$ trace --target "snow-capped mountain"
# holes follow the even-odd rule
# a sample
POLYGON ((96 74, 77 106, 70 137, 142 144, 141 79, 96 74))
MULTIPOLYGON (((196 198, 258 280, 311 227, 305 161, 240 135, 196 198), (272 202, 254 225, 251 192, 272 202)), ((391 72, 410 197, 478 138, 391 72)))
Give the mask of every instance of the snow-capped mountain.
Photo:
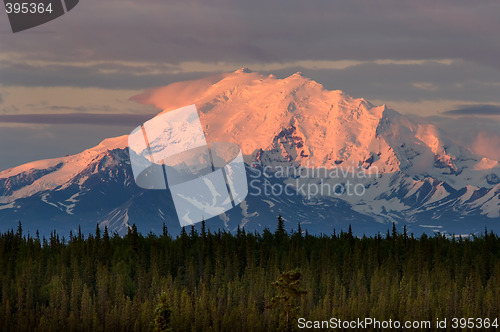
MULTIPOLYGON (((275 216, 282 213, 291 229, 299 222, 312 233, 329 233, 334 229, 346 229, 350 223, 359 233, 385 232, 390 221, 405 225, 417 234, 425 230, 467 234, 489 229, 500 230, 500 163, 472 153, 467 147, 456 144, 453 139, 435 125, 414 121, 385 106, 375 106, 363 99, 352 98, 341 91, 331 91, 298 73, 283 79, 242 70, 195 81, 175 83, 162 88, 152 89, 132 98, 138 102, 152 104, 165 112, 191 104, 197 105, 207 142, 233 142, 239 144, 245 157, 250 188, 246 201, 217 218, 208 221, 209 227, 233 230, 239 225, 251 230, 275 226, 275 216), (349 196, 345 191, 349 184, 356 186, 358 192, 349 196), (325 170, 337 172, 317 176, 307 172, 325 170), (319 188, 336 189, 325 194, 312 194, 319 188), (279 170, 289 172, 285 177, 279 170), (280 187, 288 192, 277 192, 280 187)), ((173 230, 180 228, 169 192, 142 190, 135 185, 129 161, 126 135, 105 140, 99 145, 76 155, 30 163, 0 172, 0 230, 13 227, 21 219, 26 230, 48 232, 55 229, 63 233, 82 227, 85 231, 92 231, 96 224, 106 225, 113 231, 124 232, 133 222, 143 231, 159 232, 164 222, 173 230)))

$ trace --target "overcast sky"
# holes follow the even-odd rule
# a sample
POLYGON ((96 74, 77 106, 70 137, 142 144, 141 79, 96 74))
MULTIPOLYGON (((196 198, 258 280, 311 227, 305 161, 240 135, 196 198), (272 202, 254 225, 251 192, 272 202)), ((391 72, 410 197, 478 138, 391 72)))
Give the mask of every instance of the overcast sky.
POLYGON ((375 104, 386 104, 402 113, 424 116, 461 136, 465 142, 488 137, 491 151, 500 155, 500 21, 500 1, 432 0, 299 1, 293 0, 272 1, 266 0, 170 1, 82 0, 71 12, 38 28, 12 34, 5 11, 0 12, 0 170, 33 160, 76 153, 99 142, 103 138, 128 133, 140 120, 156 113, 154 109, 127 100, 144 89, 246 67, 259 72, 284 77, 298 71, 331 89, 340 89, 355 97, 363 97, 375 104))

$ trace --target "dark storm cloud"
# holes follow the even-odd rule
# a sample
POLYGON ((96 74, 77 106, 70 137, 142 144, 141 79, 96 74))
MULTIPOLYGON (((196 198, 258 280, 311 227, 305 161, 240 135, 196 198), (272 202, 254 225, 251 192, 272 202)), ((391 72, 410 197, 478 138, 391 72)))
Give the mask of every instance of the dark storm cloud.
POLYGON ((478 116, 476 115, 485 116, 500 116, 500 106, 494 105, 468 105, 456 109, 443 112, 445 115, 449 115, 472 116, 478 116))
POLYGON ((0 114, 0 123, 12 123, 35 124, 58 124, 56 125, 76 124, 81 125, 86 124, 112 126, 137 126, 155 116, 157 114, 100 114, 78 113, 69 113, 65 114, 0 114))

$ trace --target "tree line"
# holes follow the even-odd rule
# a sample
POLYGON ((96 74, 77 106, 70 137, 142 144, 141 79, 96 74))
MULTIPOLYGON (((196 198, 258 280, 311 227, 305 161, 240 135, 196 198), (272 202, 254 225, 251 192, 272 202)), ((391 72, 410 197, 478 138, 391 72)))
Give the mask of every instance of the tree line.
POLYGON ((497 235, 487 231, 476 237, 448 237, 441 234, 414 236, 405 231, 398 233, 395 228, 386 234, 369 237, 354 237, 351 230, 314 237, 302 231, 300 225, 292 232, 286 232, 283 219, 279 216, 276 229, 253 234, 241 228, 234 234, 222 230, 210 231, 202 225, 201 230, 183 229, 180 235, 172 237, 164 225, 162 235, 139 234, 134 224, 123 238, 97 227, 95 233, 84 236, 80 231, 65 238, 54 232, 48 238, 23 234, 22 227, 0 234, 0 331, 148 331, 152 330, 193 331, 255 331, 294 330, 298 316, 310 320, 327 320, 334 317, 344 320, 368 317, 397 320, 431 320, 448 317, 500 317, 500 241, 497 235))

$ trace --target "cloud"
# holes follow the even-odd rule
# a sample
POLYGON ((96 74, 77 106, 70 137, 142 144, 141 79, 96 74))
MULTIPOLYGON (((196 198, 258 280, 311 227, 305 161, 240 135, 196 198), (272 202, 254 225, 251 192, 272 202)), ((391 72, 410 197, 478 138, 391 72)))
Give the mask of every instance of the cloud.
POLYGON ((175 83, 162 87, 148 89, 137 95, 132 96, 129 100, 142 104, 152 105, 158 109, 167 109, 165 108, 174 109, 180 107, 185 106, 186 99, 193 98, 192 102, 196 101, 196 98, 202 95, 214 84, 222 79, 226 75, 212 75, 199 80, 180 82, 175 83))
POLYGON ((279 62, 313 60, 433 59, 460 58, 500 68, 499 57, 500 45, 496 31, 500 30, 500 22, 497 15, 500 5, 494 1, 480 3, 451 0, 436 1, 430 0, 388 0, 381 2, 358 0, 317 1, 312 5, 306 1, 294 0, 270 1, 220 0, 210 3, 200 0, 187 0, 183 2, 103 0, 87 5, 81 4, 69 15, 24 33, 22 38, 9 34, 7 25, 3 28, 6 33, 0 34, 0 43, 7 57, 13 58, 11 53, 21 54, 22 58, 58 60, 64 62, 87 60, 118 60, 178 63, 184 61, 219 62, 279 62))
MULTIPOLYGON (((287 68, 267 72, 262 70, 263 74, 274 74, 278 77, 285 77, 297 71, 301 71, 305 76, 313 79, 330 89, 340 89, 351 95, 371 99, 407 101, 415 102, 425 100, 457 100, 456 105, 464 101, 476 103, 500 103, 500 96, 498 92, 500 85, 500 71, 462 60, 456 60, 450 63, 442 63, 435 61, 431 61, 415 63, 404 63, 400 62, 382 63, 380 61, 366 62, 340 69, 335 69, 303 67, 287 68), (426 82, 433 85, 418 85, 422 82, 426 82)), ((437 108, 435 112, 444 110, 437 108)))
POLYGON ((471 116, 500 116, 500 106, 496 105, 480 104, 475 105, 471 105, 463 106, 459 108, 443 112, 443 114, 448 115, 471 116))
POLYGON ((133 64, 118 64, 102 63, 98 64, 66 63, 57 64, 41 62, 2 60, 0 64, 0 75, 3 85, 12 86, 39 87, 94 87, 110 89, 142 89, 200 77, 208 74, 204 72, 183 72, 170 69, 166 66, 158 66, 154 63, 147 65, 141 63, 133 64))
POLYGON ((272 73, 281 78, 298 71, 331 89, 341 89, 353 95, 372 99, 403 100, 458 99, 481 103, 500 103, 498 92, 500 85, 500 40, 495 32, 500 30, 500 21, 497 16, 500 3, 493 1, 477 4, 465 1, 447 0, 387 0, 379 3, 359 0, 316 1, 313 7, 309 2, 296 0, 269 1, 219 0, 209 4, 201 0, 188 0, 180 2, 154 0, 136 2, 119 0, 101 0, 89 5, 79 5, 75 12, 25 33, 22 39, 9 33, 1 34, 0 76, 4 85, 97 87, 108 89, 146 89, 179 81, 190 80, 221 72, 229 72, 245 66, 262 73, 272 73), (50 30, 55 33, 37 33, 50 30))
POLYGON ((0 104, 2 104, 4 99, 3 98, 2 94, 0 94, 0 104))
POLYGON ((496 135, 490 132, 480 131, 477 135, 471 147, 472 151, 482 156, 484 156, 490 159, 500 161, 500 135, 496 135))
POLYGON ((155 116, 157 114, 103 114, 81 113, 67 113, 65 114, 0 114, 0 123, 11 123, 34 124, 50 124, 59 125, 76 124, 80 125, 84 124, 93 125, 118 126, 137 126, 155 116))
MULTIPOLYGON (((43 114, 47 112, 51 112, 52 111, 56 113, 68 113, 72 112, 79 113, 87 113, 91 112, 95 113, 100 112, 104 112, 108 113, 112 111, 110 106, 106 105, 77 106, 60 105, 32 104, 26 104, 25 106, 38 114, 43 114)), ((25 114, 29 114, 29 111, 26 111, 25 114)))
MULTIPOLYGON (((454 99, 460 104, 464 101, 478 103, 500 103, 500 96, 498 92, 500 85, 500 72, 474 63, 455 59, 418 61, 386 60, 368 61, 302 61, 294 62, 250 64, 242 62, 226 63, 182 63, 176 66, 149 64, 140 62, 136 63, 120 63, 112 65, 108 63, 90 64, 86 66, 82 63, 60 65, 52 64, 39 67, 36 63, 11 60, 0 62, 0 75, 4 85, 34 87, 75 87, 114 90, 121 89, 142 90, 177 82, 202 78, 224 72, 231 72, 245 66, 263 74, 273 74, 280 78, 288 76, 298 71, 329 89, 340 89, 351 95, 371 99, 410 101, 454 99)), ((62 103, 54 100, 53 103, 62 103)))
POLYGON ((473 152, 481 156, 494 160, 500 160, 500 118, 496 117, 477 117, 473 118, 462 116, 457 117, 433 116, 431 117, 421 118, 418 120, 435 124, 442 129, 457 143, 469 148, 473 152))
POLYGON ((428 91, 436 91, 440 89, 433 83, 429 82, 420 82, 418 83, 416 82, 412 84, 415 88, 428 91))

